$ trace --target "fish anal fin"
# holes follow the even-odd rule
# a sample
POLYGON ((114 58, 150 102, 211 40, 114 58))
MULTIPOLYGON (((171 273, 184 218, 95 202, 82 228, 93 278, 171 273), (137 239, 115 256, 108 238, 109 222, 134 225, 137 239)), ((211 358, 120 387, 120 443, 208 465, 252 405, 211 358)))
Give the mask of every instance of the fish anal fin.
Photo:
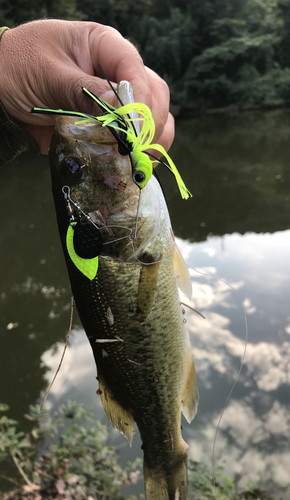
POLYGON ((102 403, 106 413, 114 428, 124 435, 127 439, 131 447, 131 445, 135 429, 135 422, 133 417, 131 413, 120 405, 114 397, 101 374, 98 372, 99 387, 99 391, 101 398, 102 403))
POLYGON ((183 258, 179 248, 175 242, 173 254, 174 269, 176 278, 177 284, 180 289, 187 297, 191 302, 192 294, 192 285, 190 275, 186 264, 183 258))
POLYGON ((181 409, 184 416, 189 423, 191 422, 195 415, 197 411, 198 401, 199 398, 198 394, 198 390, 196 380, 196 375, 194 363, 191 353, 191 351, 189 351, 187 370, 187 375, 185 384, 182 396, 182 402, 181 409))

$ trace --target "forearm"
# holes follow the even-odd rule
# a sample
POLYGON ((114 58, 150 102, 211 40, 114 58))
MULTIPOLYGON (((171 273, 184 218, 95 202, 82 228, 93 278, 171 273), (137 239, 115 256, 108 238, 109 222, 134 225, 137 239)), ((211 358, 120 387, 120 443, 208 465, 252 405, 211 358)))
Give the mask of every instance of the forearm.
POLYGON ((18 126, 15 120, 8 114, 0 101, 0 166, 1 166, 17 157, 21 152, 39 152, 39 148, 36 142, 28 133, 18 126))

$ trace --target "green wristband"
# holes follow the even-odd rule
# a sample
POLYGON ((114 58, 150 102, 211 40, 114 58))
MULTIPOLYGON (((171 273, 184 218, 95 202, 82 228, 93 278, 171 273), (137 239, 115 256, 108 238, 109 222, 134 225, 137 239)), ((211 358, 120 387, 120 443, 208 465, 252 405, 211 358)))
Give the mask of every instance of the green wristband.
POLYGON ((9 28, 5 26, 3 27, 1 27, 0 30, 0 40, 1 38, 1 37, 4 32, 4 31, 9 30, 9 28))

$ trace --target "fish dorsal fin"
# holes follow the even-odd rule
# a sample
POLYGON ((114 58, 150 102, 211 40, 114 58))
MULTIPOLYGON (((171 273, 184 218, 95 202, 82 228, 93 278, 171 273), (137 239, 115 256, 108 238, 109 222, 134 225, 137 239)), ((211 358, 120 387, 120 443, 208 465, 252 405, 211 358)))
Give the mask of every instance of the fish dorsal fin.
POLYGON ((199 398, 197 385, 196 380, 196 375, 195 368, 192 356, 191 349, 189 349, 188 354, 187 376, 182 396, 181 410, 186 420, 190 423, 194 417, 197 411, 198 401, 199 398))
POLYGON ((132 415, 129 411, 125 409, 117 402, 102 376, 98 370, 99 391, 101 398, 102 403, 106 413, 114 428, 125 436, 129 442, 130 446, 131 446, 132 441, 135 430, 135 422, 132 415))
POLYGON ((175 241, 174 247, 173 258, 174 264, 174 268, 177 284, 180 289, 187 297, 191 302, 192 294, 192 285, 189 272, 185 262, 183 258, 179 248, 175 241))

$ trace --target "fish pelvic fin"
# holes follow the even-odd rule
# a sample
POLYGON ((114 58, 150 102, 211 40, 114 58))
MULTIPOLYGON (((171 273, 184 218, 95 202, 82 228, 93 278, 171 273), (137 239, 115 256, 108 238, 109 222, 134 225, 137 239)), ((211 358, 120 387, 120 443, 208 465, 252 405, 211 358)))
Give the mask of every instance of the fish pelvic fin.
POLYGON ((133 417, 131 413, 120 405, 114 397, 112 393, 108 387, 102 375, 98 371, 99 388, 99 392, 103 406, 108 417, 113 427, 126 437, 131 447, 132 442, 135 429, 135 422, 133 417))
POLYGON ((188 353, 188 357, 187 372, 186 380, 182 396, 181 409, 182 412, 187 421, 190 423, 194 417, 197 411, 199 397, 197 385, 196 380, 196 375, 194 363, 190 349, 188 353))
POLYGON ((181 460, 175 463, 171 469, 170 473, 166 473, 159 469, 157 470, 149 468, 146 462, 146 458, 144 455, 144 463, 143 468, 145 483, 145 492, 146 500, 187 500, 187 456, 182 454, 181 460))

